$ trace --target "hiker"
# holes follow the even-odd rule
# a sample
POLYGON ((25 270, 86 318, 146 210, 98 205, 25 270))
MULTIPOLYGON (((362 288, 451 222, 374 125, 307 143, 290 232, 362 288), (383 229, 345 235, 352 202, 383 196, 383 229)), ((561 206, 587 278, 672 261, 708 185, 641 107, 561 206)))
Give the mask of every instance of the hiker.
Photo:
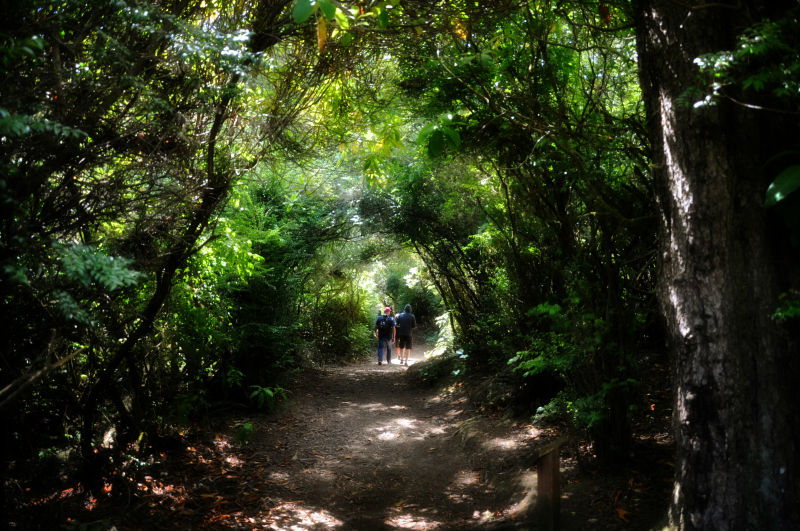
POLYGON ((411 312, 411 307, 408 303, 404 309, 403 313, 399 314, 396 319, 396 330, 398 360, 401 365, 407 365, 408 358, 412 347, 412 329, 416 327, 416 322, 415 317, 411 312))
POLYGON ((379 340, 378 349, 378 365, 382 364, 383 350, 385 347, 387 364, 391 364, 391 345, 395 340, 395 330, 396 324, 393 318, 390 314, 392 310, 389 306, 384 309, 384 315, 377 317, 375 324, 375 337, 379 340))

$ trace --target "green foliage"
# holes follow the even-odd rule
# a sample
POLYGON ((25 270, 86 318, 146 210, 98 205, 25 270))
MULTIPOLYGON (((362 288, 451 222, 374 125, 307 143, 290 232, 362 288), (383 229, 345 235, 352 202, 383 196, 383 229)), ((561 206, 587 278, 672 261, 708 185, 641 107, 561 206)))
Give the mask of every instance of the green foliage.
POLYGON ((800 165, 795 165, 787 168, 780 173, 770 185, 766 193, 765 208, 769 208, 785 198, 800 187, 800 165))
POLYGON ((446 143, 450 150, 455 152, 461 143, 460 134, 453 126, 460 126, 467 125, 463 122, 453 121, 453 114, 443 114, 439 116, 437 121, 430 123, 421 129, 417 137, 417 145, 424 145, 427 141, 427 148, 429 156, 433 158, 439 157, 442 153, 443 149, 446 143))
POLYGON ((467 370, 467 366, 466 361, 469 356, 465 354, 463 350, 459 350, 454 353, 457 357, 454 368, 452 372, 454 376, 463 376, 467 370))
POLYGON ((71 279, 79 281, 85 289, 95 286, 112 291, 125 286, 132 286, 143 280, 145 274, 129 269, 134 262, 132 260, 121 257, 107 256, 94 247, 82 245, 65 246, 56 242, 53 246, 59 254, 65 275, 71 279))
MULTIPOLYGON (((603 423, 608 422, 612 411, 611 406, 614 396, 619 394, 630 395, 640 384, 636 379, 626 379, 614 378, 610 381, 603 383, 601 389, 595 394, 576 398, 571 407, 574 425, 579 428, 590 430, 595 429, 603 423)), ((626 416, 634 410, 635 406, 631 404, 627 407, 626 416)))
POLYGON ((450 30, 429 36, 425 42, 406 43, 399 69, 410 112, 428 119, 417 135, 418 147, 426 149, 426 160, 397 157, 391 198, 369 198, 362 203, 363 219, 375 218, 416 249, 425 262, 455 326, 455 343, 469 355, 467 367, 504 364, 508 361, 527 377, 546 372, 569 383, 583 420, 597 440, 611 441, 605 447, 623 448, 630 432, 626 424, 631 393, 617 382, 636 373, 633 354, 645 335, 658 336, 654 302, 656 224, 648 164, 646 138, 632 40, 625 29, 614 33, 593 32, 575 20, 597 18, 589 7, 573 5, 570 18, 546 1, 522 7, 508 6, 482 18, 471 13, 463 27, 451 20, 450 30))
POLYGON ((242 387, 244 375, 239 369, 233 366, 229 366, 226 375, 226 380, 228 388, 233 388, 242 387))
POLYGON ((0 108, 0 135, 6 136, 21 137, 26 135, 39 133, 78 139, 86 137, 86 133, 78 129, 48 120, 38 120, 30 116, 13 114, 4 109, 0 108))
POLYGON ((715 104, 720 98, 730 98, 729 89, 734 87, 743 89, 748 98, 767 92, 779 101, 790 102, 797 99, 800 92, 800 32, 796 21, 798 9, 788 11, 786 16, 776 21, 764 20, 745 28, 739 36, 733 50, 704 54, 693 61, 699 66, 699 74, 695 85, 682 95, 680 102, 699 107, 715 104))
POLYGON ((536 425, 542 425, 574 422, 575 412, 569 393, 565 391, 560 391, 556 397, 543 406, 537 408, 536 412, 531 419, 532 423, 536 425))
POLYGON ((781 294, 778 299, 782 301, 780 305, 772 315, 772 319, 780 321, 784 321, 798 317, 800 317, 800 291, 792 289, 789 292, 781 294))
POLYGON ((398 313, 402 312, 407 304, 411 306, 418 324, 432 322, 440 311, 441 299, 436 291, 428 270, 417 257, 408 253, 396 252, 387 262, 377 275, 381 277, 377 287, 383 296, 382 300, 390 303, 398 313))
MULTIPOLYGON (((79 352, 63 369, 32 385, 9 428, 34 447, 37 424, 81 440, 87 464, 99 431, 115 428, 121 444, 163 423, 187 424, 219 398, 269 407, 287 377, 305 363, 345 363, 370 353, 375 306, 411 304, 420 321, 435 319, 439 328, 432 371, 444 376, 505 362, 516 351, 523 370, 565 373, 581 396, 596 396, 616 377, 603 368, 625 366, 651 311, 654 231, 646 219, 653 209, 631 35, 592 32, 543 2, 526 5, 502 2, 490 9, 468 3, 417 3, 413 11, 400 4, 298 0, 269 16, 253 3, 99 2, 87 19, 85 1, 35 2, 14 2, 0 46, 0 137, 1 262, 5 325, 0 388, 9 386, 47 358, 61 359, 79 352)), ((569 8, 594 21, 592 7, 575 4, 569 8)), ((242 424, 243 444, 253 432, 242 424)))
POLYGON ((468 370, 468 361, 469 355, 462 349, 455 351, 450 351, 440 355, 430 355, 423 366, 419 369, 419 375, 422 381, 430 385, 434 385, 441 379, 451 376, 459 377, 463 378, 468 370))
POLYGON ((200 411, 206 408, 207 404, 205 393, 202 389, 196 394, 178 393, 172 401, 169 411, 169 418, 178 425, 184 426, 188 426, 192 417, 200 411))
POLYGON ((435 346, 425 355, 429 357, 436 357, 445 355, 454 352, 454 344, 456 339, 455 332, 452 327, 451 320, 452 317, 448 311, 434 319, 437 331, 432 342, 435 346))
POLYGON ((306 21, 311 16, 318 6, 320 2, 313 0, 296 0, 292 12, 293 20, 298 24, 306 21))
POLYGON ((245 445, 248 443, 255 433, 254 426, 252 423, 238 423, 233 426, 238 429, 236 433, 237 442, 241 445, 245 445))
POLYGON ((276 395, 286 400, 286 390, 280 387, 268 388, 270 387, 263 387, 256 385, 250 387, 253 391, 249 396, 250 400, 255 399, 259 409, 262 409, 265 404, 271 409, 274 405, 276 395))
MULTIPOLYGON (((581 358, 581 351, 571 340, 571 324, 559 305, 551 305, 546 302, 528 311, 532 330, 531 337, 531 349, 522 351, 508 361, 508 365, 515 365, 515 370, 524 371, 524 377, 548 371, 562 374, 572 371, 581 358)), ((594 340, 597 344, 602 341, 602 333, 596 333, 594 340)), ((602 326, 602 321, 595 320, 595 324, 602 326)))

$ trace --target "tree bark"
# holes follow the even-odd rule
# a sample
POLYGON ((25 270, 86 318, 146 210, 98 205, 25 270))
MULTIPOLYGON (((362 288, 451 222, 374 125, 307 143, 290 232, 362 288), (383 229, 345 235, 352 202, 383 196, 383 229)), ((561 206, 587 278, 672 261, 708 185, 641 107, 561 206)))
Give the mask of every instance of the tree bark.
POLYGON ((800 476, 796 454, 798 434, 798 326, 782 326, 771 319, 780 293, 792 286, 791 269, 798 267, 788 241, 777 238, 763 205, 766 188, 775 176, 764 170, 768 159, 799 139, 797 126, 776 113, 753 110, 728 102, 701 108, 682 106, 676 100, 693 82, 698 71, 692 60, 702 54, 733 49, 738 31, 762 17, 776 18, 798 2, 757 0, 721 3, 696 0, 687 3, 668 0, 634 1, 640 74, 653 153, 653 167, 660 220, 660 277, 658 291, 669 340, 674 404, 673 425, 677 448, 674 493, 669 513, 670 529, 693 530, 800 529, 800 476))

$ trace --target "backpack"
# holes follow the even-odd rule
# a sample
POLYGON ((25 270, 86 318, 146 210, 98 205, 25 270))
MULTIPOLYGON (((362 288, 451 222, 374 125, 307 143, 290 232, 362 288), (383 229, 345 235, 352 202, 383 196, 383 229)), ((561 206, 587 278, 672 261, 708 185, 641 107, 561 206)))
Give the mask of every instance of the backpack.
POLYGON ((390 335, 392 327, 388 317, 390 316, 384 315, 378 325, 379 333, 382 336, 390 335))

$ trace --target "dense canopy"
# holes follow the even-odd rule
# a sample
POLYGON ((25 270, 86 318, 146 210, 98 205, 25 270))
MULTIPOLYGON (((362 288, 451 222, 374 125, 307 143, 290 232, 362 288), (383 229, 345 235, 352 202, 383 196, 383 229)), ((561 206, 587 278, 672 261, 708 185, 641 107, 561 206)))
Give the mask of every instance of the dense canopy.
MULTIPOLYGON (((299 0, 18 0, 5 7, 0 30, 0 252, 4 332, 0 345, 1 469, 74 448, 70 474, 103 475, 223 404, 272 408, 290 377, 302 368, 362 360, 373 354, 373 317, 385 306, 413 305, 418 320, 430 328, 441 365, 460 379, 495 373, 512 382, 517 413, 543 423, 556 419, 592 442, 591 456, 608 465, 631 458, 633 412, 642 406, 641 381, 651 353, 669 348, 676 459, 676 488, 668 522, 682 529, 794 529, 799 521, 800 472, 794 453, 799 423, 793 384, 800 371, 800 254, 800 150, 798 144, 800 49, 797 2, 630 0, 591 2, 544 0, 371 1, 299 0)), ((15 504, 6 485, 2 501, 11 515, 15 504)))

